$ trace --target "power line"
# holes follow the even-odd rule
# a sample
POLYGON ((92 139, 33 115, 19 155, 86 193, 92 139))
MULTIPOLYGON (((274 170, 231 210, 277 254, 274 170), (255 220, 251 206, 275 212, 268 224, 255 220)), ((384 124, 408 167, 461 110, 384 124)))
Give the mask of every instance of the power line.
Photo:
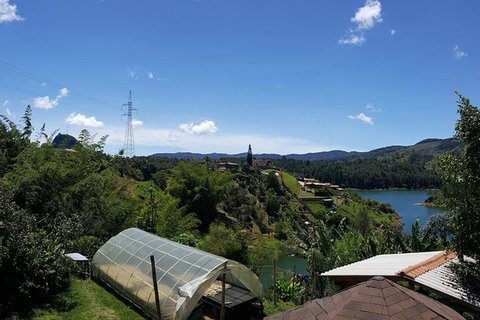
MULTIPOLYGON (((62 102, 62 106, 63 105, 76 109, 84 110, 90 112, 109 118, 114 119, 118 121, 122 121, 121 120, 117 118, 110 115, 105 114, 97 112, 98 111, 92 111, 88 109, 76 106, 62 102)), ((37 96, 41 96, 41 94, 30 91, 4 82, 0 80, 0 84, 32 95, 37 96)))
MULTIPOLYGON (((42 83, 46 83, 54 87, 60 89, 68 86, 59 84, 44 77, 30 72, 5 61, 0 60, 0 67, 16 73, 33 80, 42 83)), ((83 93, 69 88, 69 93, 73 94, 88 100, 96 103, 105 105, 113 109, 118 110, 118 107, 114 105, 88 95, 83 93)), ((33 95, 41 96, 41 94, 34 93, 30 91, 4 83, 2 83, 8 86, 33 95)), ((150 127, 150 128, 154 129, 155 128, 142 118, 143 123, 150 127)), ((95 112, 96 114, 103 115, 101 113, 95 112)))
MULTIPOLYGON (((67 86, 56 83, 41 76, 34 74, 19 67, 13 65, 5 61, 0 60, 0 67, 16 73, 33 80, 42 83, 46 83, 54 87, 59 89, 63 88, 67 86)), ((111 104, 85 94, 81 92, 75 90, 69 89, 69 93, 76 95, 92 102, 105 105, 112 108, 117 109, 117 107, 111 104)))
MULTIPOLYGON (((60 89, 64 88, 69 86, 63 85, 50 80, 42 76, 33 73, 14 65, 6 61, 0 60, 0 67, 15 73, 43 84, 46 83, 55 88, 60 89)), ((93 97, 78 91, 68 88, 69 93, 95 103, 104 105, 116 110, 118 110, 118 107, 112 104, 93 97)), ((99 115, 117 120, 119 118, 115 118, 110 115, 103 114, 93 110, 73 106, 65 103, 61 103, 64 105, 83 110, 99 115)), ((35 93, 0 81, 0 83, 12 88, 37 96, 42 96, 42 94, 35 93)), ((137 114, 142 120, 143 124, 154 130, 156 129, 141 117, 137 114)), ((156 137, 159 141, 164 140, 159 137, 155 131, 152 131, 152 135, 156 137)), ((128 138, 128 141, 133 141, 133 124, 131 127, 132 136, 132 140, 127 135, 124 137, 128 138)), ((129 153, 135 154, 133 143, 132 143, 133 148, 129 148, 129 153)), ((129 127, 129 123, 127 120, 127 128, 129 127)), ((128 109, 125 115, 128 116, 128 109)), ((128 144, 123 146, 126 147, 131 144, 128 144)), ((145 135, 139 135, 143 137, 145 135)))

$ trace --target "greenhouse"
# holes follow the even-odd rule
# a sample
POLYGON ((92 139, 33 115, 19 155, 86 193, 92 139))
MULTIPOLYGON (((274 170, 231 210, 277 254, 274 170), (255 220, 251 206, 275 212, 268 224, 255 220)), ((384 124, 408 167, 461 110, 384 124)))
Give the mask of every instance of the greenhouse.
POLYGON ((223 306, 227 305, 232 311, 234 307, 249 303, 261 301, 263 290, 262 286, 255 274, 245 266, 235 261, 211 254, 201 250, 174 242, 135 228, 131 228, 123 231, 106 242, 95 254, 92 261, 92 276, 106 283, 118 293, 136 305, 144 312, 154 319, 158 319, 155 294, 154 290, 151 257, 154 257, 160 309, 162 319, 173 320, 179 320, 188 319, 193 310, 203 303, 217 305, 223 301, 223 306))

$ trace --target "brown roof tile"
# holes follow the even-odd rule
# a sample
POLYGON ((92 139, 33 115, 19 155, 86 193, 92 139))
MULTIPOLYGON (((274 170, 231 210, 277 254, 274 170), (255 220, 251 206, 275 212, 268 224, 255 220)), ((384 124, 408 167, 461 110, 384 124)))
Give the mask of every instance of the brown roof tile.
POLYGON ((444 251, 422 262, 412 266, 410 266, 398 272, 397 274, 404 274, 413 279, 429 271, 441 266, 452 259, 456 258, 457 254, 453 252, 448 253, 444 251))
POLYGON ((375 320, 398 319, 444 319, 459 320, 464 318, 452 309, 426 296, 408 289, 382 277, 375 277, 370 280, 359 284, 333 296, 308 302, 298 308, 264 318, 267 320, 288 320, 292 319, 301 320, 349 320, 362 319, 375 320))
POLYGON ((403 308, 397 303, 393 303, 395 304, 392 304, 387 307, 389 316, 390 315, 394 315, 395 314, 403 311, 403 308))

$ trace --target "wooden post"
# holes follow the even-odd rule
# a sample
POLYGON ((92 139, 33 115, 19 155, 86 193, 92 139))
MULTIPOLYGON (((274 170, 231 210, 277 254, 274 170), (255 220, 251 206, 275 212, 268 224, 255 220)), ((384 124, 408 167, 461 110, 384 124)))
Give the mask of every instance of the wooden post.
POLYGON ((293 269, 292 286, 292 300, 294 297, 295 290, 296 278, 296 266, 295 264, 293 269))
POLYGON ((273 263, 273 277, 274 293, 274 303, 276 307, 277 305, 277 296, 276 292, 277 294, 276 285, 276 263, 274 258, 273 263))
POLYGON ((157 318, 159 320, 161 320, 162 319, 160 307, 160 302, 159 297, 157 280, 156 273, 154 257, 154 255, 151 255, 150 258, 151 262, 152 276, 153 285, 154 289, 156 306, 157 318))
POLYGON ((312 299, 313 301, 315 296, 316 280, 316 275, 315 268, 313 268, 312 277, 313 277, 312 282, 311 301, 312 299))
POLYGON ((220 320, 224 320, 225 318, 225 289, 226 271, 226 264, 225 267, 224 271, 222 275, 222 288, 221 305, 220 316, 220 320))

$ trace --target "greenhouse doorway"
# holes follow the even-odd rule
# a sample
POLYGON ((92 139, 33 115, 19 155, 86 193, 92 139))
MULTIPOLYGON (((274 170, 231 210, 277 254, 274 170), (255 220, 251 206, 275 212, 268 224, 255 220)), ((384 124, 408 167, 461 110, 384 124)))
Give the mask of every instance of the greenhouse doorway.
MULTIPOLYGON (((227 283, 225 283, 225 320, 246 319, 262 319, 263 309, 262 302, 250 291, 244 288, 227 283)), ((221 319, 222 299, 222 279, 217 279, 204 294, 200 301, 202 312, 205 316, 211 319, 221 319)))

